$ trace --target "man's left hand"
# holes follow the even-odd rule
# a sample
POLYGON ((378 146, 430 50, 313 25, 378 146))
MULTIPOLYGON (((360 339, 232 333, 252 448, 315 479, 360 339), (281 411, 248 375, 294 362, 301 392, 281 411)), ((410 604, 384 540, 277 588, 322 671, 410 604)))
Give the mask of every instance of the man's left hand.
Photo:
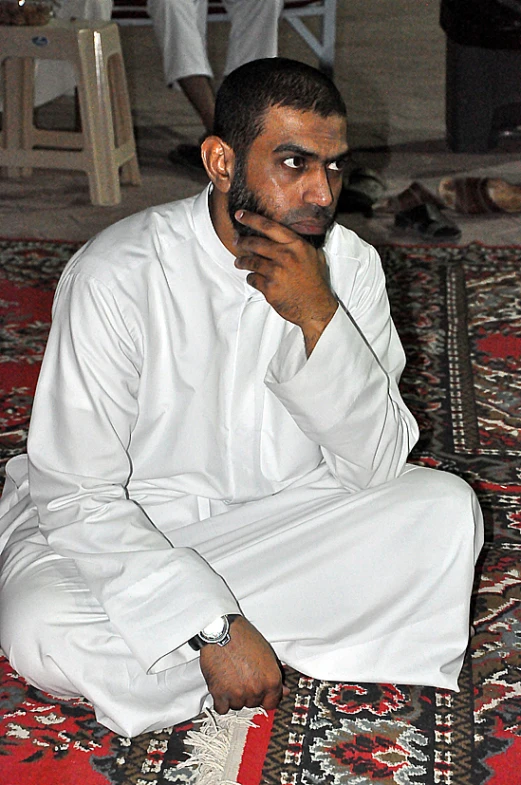
POLYGON ((317 249, 290 228, 258 214, 246 211, 237 211, 236 219, 263 235, 239 237, 236 243, 237 251, 236 267, 252 271, 247 277, 248 283, 262 293, 270 305, 286 320, 300 326, 303 331, 307 354, 311 353, 323 331, 337 310, 338 304, 329 284, 328 268, 323 250, 317 249))

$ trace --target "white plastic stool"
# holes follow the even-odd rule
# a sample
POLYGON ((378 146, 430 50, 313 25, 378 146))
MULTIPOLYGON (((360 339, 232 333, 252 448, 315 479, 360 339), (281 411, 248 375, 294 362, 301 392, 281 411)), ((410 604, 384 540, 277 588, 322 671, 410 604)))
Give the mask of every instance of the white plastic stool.
POLYGON ((122 168, 122 181, 137 185, 141 183, 135 145, 126 78, 117 24, 112 22, 56 19, 43 26, 0 26, 0 64, 3 68, 3 93, 4 107, 0 167, 5 167, 8 177, 29 176, 33 167, 84 170, 88 177, 92 204, 108 206, 121 202, 119 168, 122 168), (33 123, 34 83, 34 59, 66 60, 72 63, 76 73, 82 132, 37 129, 33 123))

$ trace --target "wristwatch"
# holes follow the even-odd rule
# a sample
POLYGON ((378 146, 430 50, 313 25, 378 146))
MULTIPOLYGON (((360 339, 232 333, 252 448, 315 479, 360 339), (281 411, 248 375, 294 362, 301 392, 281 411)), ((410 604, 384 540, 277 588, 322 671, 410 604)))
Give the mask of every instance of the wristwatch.
POLYGON ((222 647, 226 645, 230 642, 231 638, 229 633, 231 624, 239 614, 230 614, 221 616, 208 625, 197 634, 187 641, 192 650, 198 651, 208 644, 216 644, 222 647))

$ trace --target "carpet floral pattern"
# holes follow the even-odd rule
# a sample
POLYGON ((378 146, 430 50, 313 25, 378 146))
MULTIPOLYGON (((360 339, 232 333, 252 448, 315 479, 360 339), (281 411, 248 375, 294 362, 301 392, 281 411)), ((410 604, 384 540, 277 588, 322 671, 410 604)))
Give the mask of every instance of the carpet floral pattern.
MULTIPOLYGON (((460 681, 460 692, 400 685, 340 684, 316 681, 289 670, 286 680, 292 691, 277 710, 260 783, 269 785, 518 785, 521 752, 521 483, 519 429, 521 425, 521 248, 486 248, 477 244, 464 247, 381 247, 393 312, 409 361, 401 388, 421 427, 422 437, 412 456, 413 461, 459 474, 472 484, 480 498, 486 519, 487 543, 480 562, 473 603, 474 635, 460 681)), ((54 785, 160 785, 196 782, 190 770, 176 766, 184 757, 183 741, 192 723, 129 740, 116 736, 97 724, 87 702, 55 699, 25 684, 5 661, 0 659, 0 768, 6 785, 54 785)), ((70 243, 0 241, 0 377, 0 463, 24 449, 33 392, 49 325, 52 293, 61 268, 77 247, 70 243)))
POLYGON ((401 383, 404 397, 420 423, 421 437, 411 460, 461 475, 476 489, 486 517, 487 543, 480 561, 473 602, 473 622, 476 629, 460 680, 460 692, 397 685, 329 684, 290 673, 291 701, 278 711, 263 774, 263 784, 348 785, 515 785, 520 781, 521 737, 521 441, 519 433, 521 422, 521 248, 485 248, 477 244, 465 247, 381 247, 393 315, 409 361, 401 383))

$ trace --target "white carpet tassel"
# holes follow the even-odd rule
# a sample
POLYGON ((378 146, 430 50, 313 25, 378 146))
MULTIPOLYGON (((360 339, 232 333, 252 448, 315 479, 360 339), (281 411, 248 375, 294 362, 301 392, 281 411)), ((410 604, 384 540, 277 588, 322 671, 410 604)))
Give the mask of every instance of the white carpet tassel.
POLYGON ((236 779, 240 765, 247 734, 250 729, 260 727, 251 720, 258 713, 267 714, 262 708, 251 709, 245 708, 240 711, 230 711, 225 715, 218 715, 210 709, 205 710, 205 716, 199 728, 188 732, 185 742, 191 753, 188 759, 179 764, 179 768, 194 767, 196 775, 194 785, 241 785, 236 779))

